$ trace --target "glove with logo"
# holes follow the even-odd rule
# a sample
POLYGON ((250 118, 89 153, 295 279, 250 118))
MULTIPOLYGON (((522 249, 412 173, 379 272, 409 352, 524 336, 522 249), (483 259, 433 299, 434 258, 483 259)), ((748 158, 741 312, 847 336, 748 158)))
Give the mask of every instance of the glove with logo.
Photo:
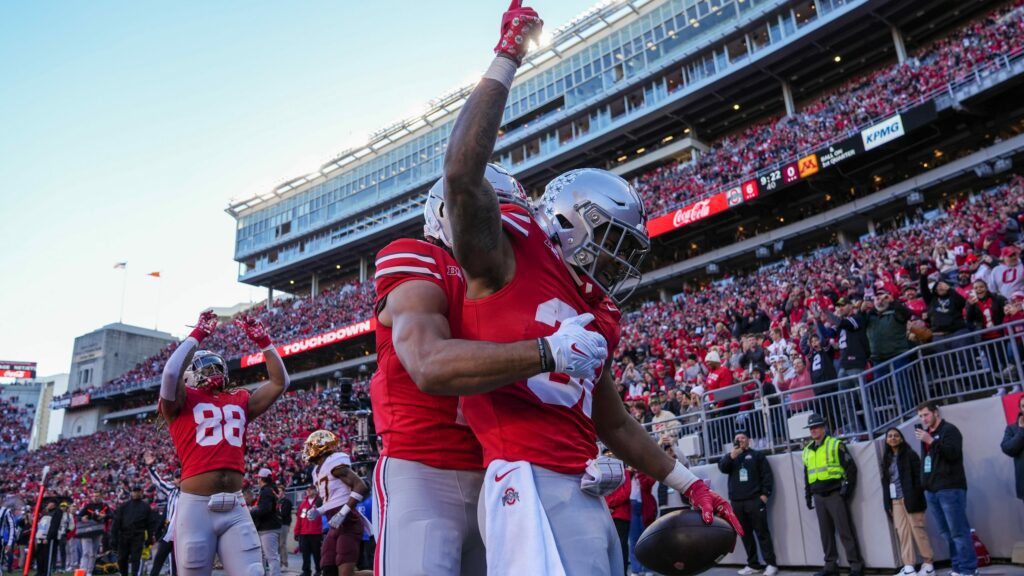
POLYGON ((305 514, 305 518, 310 521, 315 520, 320 516, 319 510, 315 508, 308 508, 305 514))
POLYGON ((194 338, 200 343, 214 331, 218 324, 217 315, 211 310, 207 310, 201 313, 196 325, 189 335, 194 338))
POLYGON ((730 523, 737 534, 743 536, 744 532, 729 503, 719 495, 708 488, 703 480, 697 480, 687 489, 684 495, 690 502, 693 507, 701 512, 704 523, 710 525, 715 515, 730 523))
POLYGON ((599 458, 588 461, 588 465, 581 479, 581 491, 599 497, 607 496, 616 490, 624 481, 624 465, 622 461, 614 458, 604 457, 599 458))
POLYGON ((554 366, 553 373, 563 373, 573 377, 594 380, 598 372, 603 366, 608 354, 607 341, 600 333, 588 330, 584 327, 595 319, 593 314, 588 313, 562 320, 557 331, 544 339, 550 349, 554 366))
POLYGON ((262 321, 257 318, 247 315, 242 315, 234 320, 235 325, 246 334, 249 339, 262 349, 266 349, 273 344, 262 321))
POLYGON ((522 0, 512 0, 508 10, 503 14, 501 26, 501 38, 494 50, 496 54, 507 57, 520 65, 527 52, 527 44, 529 40, 537 38, 540 34, 543 27, 543 22, 533 8, 522 7, 522 0))

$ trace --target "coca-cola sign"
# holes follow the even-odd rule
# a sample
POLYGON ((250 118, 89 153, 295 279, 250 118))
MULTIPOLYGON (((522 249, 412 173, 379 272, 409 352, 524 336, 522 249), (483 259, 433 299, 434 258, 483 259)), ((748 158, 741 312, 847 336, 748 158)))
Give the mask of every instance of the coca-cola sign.
POLYGON ((650 237, 654 237, 696 222, 724 211, 729 207, 727 193, 723 192, 649 221, 648 226, 650 237))
MULTIPOLYGON (((372 318, 297 341, 282 345, 276 346, 278 353, 284 357, 329 345, 373 332, 376 328, 376 319, 372 318)), ((265 362, 262 351, 254 354, 243 356, 240 361, 240 366, 244 368, 265 362)))

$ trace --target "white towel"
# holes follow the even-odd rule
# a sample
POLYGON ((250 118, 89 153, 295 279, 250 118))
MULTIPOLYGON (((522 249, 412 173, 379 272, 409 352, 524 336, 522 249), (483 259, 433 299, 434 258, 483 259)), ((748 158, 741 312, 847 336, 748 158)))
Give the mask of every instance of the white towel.
POLYGON ((531 463, 524 461, 510 462, 495 459, 488 467, 485 475, 484 486, 486 552, 488 571, 488 576, 520 576, 526 574, 552 576, 566 576, 560 558, 550 524, 536 488, 531 463))

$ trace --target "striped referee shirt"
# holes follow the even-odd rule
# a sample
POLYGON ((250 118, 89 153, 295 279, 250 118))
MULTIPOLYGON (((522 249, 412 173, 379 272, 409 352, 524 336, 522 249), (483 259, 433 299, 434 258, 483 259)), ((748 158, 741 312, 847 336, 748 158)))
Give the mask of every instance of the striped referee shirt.
POLYGON ((0 536, 2 536, 2 542, 0 542, 0 548, 10 549, 14 544, 17 537, 17 528, 12 511, 7 506, 0 506, 0 536))
POLYGON ((180 492, 180 488, 169 482, 163 479, 157 474, 152 466, 149 466, 148 471, 151 480, 156 487, 158 491, 166 500, 166 507, 165 516, 167 523, 167 530, 162 540, 169 542, 173 542, 173 529, 177 503, 180 492))

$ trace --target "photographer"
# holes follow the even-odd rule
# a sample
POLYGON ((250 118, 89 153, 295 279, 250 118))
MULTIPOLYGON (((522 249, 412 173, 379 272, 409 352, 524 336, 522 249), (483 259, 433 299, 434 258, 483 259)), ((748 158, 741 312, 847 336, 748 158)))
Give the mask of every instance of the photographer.
POLYGON ((760 452, 749 447, 750 437, 744 429, 736 432, 733 449, 719 461, 718 466, 721 472, 728 475, 729 499, 744 531, 742 539, 747 555, 747 565, 738 573, 742 576, 747 576, 761 571, 761 567, 757 561, 757 543, 759 543, 766 566, 765 576, 775 576, 778 571, 769 525, 767 511, 767 504, 773 490, 773 477, 770 465, 766 457, 760 452), (755 543, 755 531, 757 539, 755 543))

